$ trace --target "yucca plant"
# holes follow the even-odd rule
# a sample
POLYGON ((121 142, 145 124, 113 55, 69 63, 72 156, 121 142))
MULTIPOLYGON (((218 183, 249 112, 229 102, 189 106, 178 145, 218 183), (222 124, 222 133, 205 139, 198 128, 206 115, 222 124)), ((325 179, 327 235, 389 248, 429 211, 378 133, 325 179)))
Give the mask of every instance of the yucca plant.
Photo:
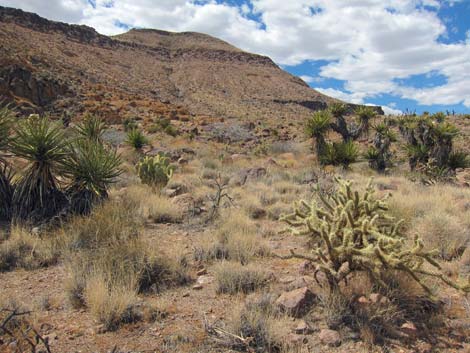
POLYGON ((14 112, 7 106, 0 108, 0 220, 9 220, 11 215, 11 204, 14 187, 12 182, 13 174, 12 170, 8 165, 7 159, 10 140, 11 130, 13 123, 14 112))
POLYGON ((329 106, 329 110, 334 117, 339 117, 344 115, 347 111, 348 110, 346 105, 342 103, 334 103, 329 106))
POLYGON ((338 142, 328 143, 326 146, 325 151, 321 158, 320 162, 325 165, 340 165, 347 169, 351 164, 357 161, 359 155, 359 151, 357 147, 352 140, 344 142, 338 142))
POLYGON ((331 113, 327 110, 315 112, 312 116, 307 122, 306 127, 306 134, 310 137, 315 139, 316 143, 316 150, 317 158, 320 159, 324 151, 326 144, 325 138, 325 134, 329 131, 331 122, 331 113))
POLYGON ((108 197, 108 188, 122 172, 120 167, 121 163, 121 157, 113 150, 109 150, 102 144, 88 140, 78 139, 69 148, 69 154, 63 164, 64 172, 70 179, 71 183, 67 189, 67 193, 70 199, 70 206, 72 213, 85 214, 89 214, 95 204, 108 197))
POLYGON ((29 162, 17 184, 13 195, 12 206, 13 217, 19 220, 29 220, 33 222, 37 222, 51 218, 68 203, 64 194, 59 190, 57 178, 60 174, 62 164, 66 156, 66 142, 61 127, 45 118, 37 115, 32 115, 21 122, 14 128, 14 137, 11 142, 11 150, 14 155, 29 162))
POLYGON ((453 170, 461 168, 466 168, 470 167, 470 159, 468 153, 467 153, 463 151, 453 151, 449 156, 448 163, 448 167, 453 170))
POLYGON ((147 138, 142 132, 141 130, 137 129, 133 129, 128 132, 127 136, 126 143, 131 146, 135 149, 137 150, 141 150, 144 146, 148 144, 149 142, 147 138))
POLYGON ((79 137, 88 139, 92 141, 98 142, 102 142, 102 137, 106 129, 105 123, 99 118, 95 116, 91 115, 86 115, 82 121, 75 128, 75 130, 79 136, 79 137))
POLYGON ((370 125, 370 120, 374 118, 377 114, 375 110, 371 107, 367 106, 360 106, 360 107, 356 109, 355 113, 356 113, 360 121, 362 133, 368 134, 370 125))
POLYGON ((144 184, 151 186, 153 190, 160 190, 166 186, 173 174, 173 169, 170 164, 169 158, 159 154, 153 157, 147 156, 142 159, 136 166, 136 170, 139 177, 144 184))

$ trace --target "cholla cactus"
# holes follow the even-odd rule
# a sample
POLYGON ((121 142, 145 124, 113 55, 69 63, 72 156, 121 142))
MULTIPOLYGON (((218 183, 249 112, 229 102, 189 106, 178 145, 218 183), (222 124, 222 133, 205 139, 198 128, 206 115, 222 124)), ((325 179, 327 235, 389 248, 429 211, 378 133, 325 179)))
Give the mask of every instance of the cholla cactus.
POLYGON ((173 170, 169 163, 169 158, 159 154, 153 157, 147 156, 142 159, 136 166, 137 173, 143 183, 149 185, 154 189, 158 189, 159 190, 166 186, 173 174, 173 170))
POLYGON ((364 272, 377 284, 385 287, 385 277, 388 271, 393 270, 402 272, 408 275, 423 287, 426 292, 431 292, 424 282, 423 277, 434 277, 457 289, 470 292, 470 284, 462 285, 453 282, 440 271, 441 267, 434 259, 435 251, 425 251, 422 240, 417 235, 411 245, 401 233, 401 221, 397 221, 388 215, 387 196, 378 200, 374 196, 374 189, 370 181, 363 195, 352 189, 350 181, 344 181, 337 178, 339 190, 327 200, 320 192, 318 195, 321 201, 321 206, 315 199, 309 204, 304 201, 296 204, 295 212, 282 218, 291 226, 291 230, 294 234, 309 236, 315 245, 313 255, 307 256, 297 254, 293 252, 287 258, 293 257, 307 259, 315 265, 315 279, 320 271, 324 273, 328 282, 330 290, 339 290, 339 284, 347 278, 349 274, 359 271, 364 272), (426 262, 436 270, 432 271, 425 267, 426 262))

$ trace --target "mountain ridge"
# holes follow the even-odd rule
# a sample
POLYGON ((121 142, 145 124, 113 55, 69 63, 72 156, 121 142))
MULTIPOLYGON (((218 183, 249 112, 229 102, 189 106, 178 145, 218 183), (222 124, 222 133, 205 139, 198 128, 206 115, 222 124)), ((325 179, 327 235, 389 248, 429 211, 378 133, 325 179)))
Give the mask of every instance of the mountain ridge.
POLYGON ((270 123, 278 123, 285 119, 295 122, 301 121, 314 110, 321 109, 338 100, 324 95, 311 88, 302 80, 282 70, 269 57, 245 52, 224 41, 205 34, 194 32, 169 32, 156 29, 132 29, 125 33, 110 37, 100 34, 92 28, 84 25, 72 25, 45 19, 37 15, 16 9, 0 7, 0 39, 4 44, 0 50, 0 93, 4 100, 15 103, 22 111, 42 111, 57 115, 67 113, 80 115, 89 112, 101 114, 106 120, 117 122, 129 117, 137 116, 145 120, 161 115, 186 121, 198 118, 219 119, 235 118, 244 121, 261 120, 270 123))

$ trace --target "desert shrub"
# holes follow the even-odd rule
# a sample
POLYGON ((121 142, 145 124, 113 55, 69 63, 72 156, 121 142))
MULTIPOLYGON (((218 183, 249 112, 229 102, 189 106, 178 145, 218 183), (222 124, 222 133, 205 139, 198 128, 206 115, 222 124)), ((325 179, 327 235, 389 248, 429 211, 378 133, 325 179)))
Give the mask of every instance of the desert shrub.
POLYGON ((340 165, 344 167, 344 168, 348 168, 350 164, 356 162, 359 155, 359 151, 357 147, 352 140, 345 142, 339 142, 327 143, 323 152, 320 158, 320 162, 325 165, 340 165))
POLYGON ((430 116, 425 115, 420 117, 410 116, 405 116, 399 120, 399 129, 407 143, 406 147, 409 159, 409 164, 412 171, 420 164, 432 163, 441 168, 450 167, 449 162, 449 158, 453 151, 453 139, 459 134, 459 130, 453 125, 440 119, 439 116, 430 116))
POLYGON ((172 126, 171 120, 163 117, 161 117, 157 119, 156 118, 153 124, 149 127, 149 132, 152 133, 163 132, 169 135, 174 137, 178 135, 179 133, 178 129, 173 125, 172 126))
POLYGON ((183 214, 182 209, 168 198, 161 195, 156 194, 151 196, 145 195, 149 198, 143 202, 143 207, 148 207, 144 213, 148 216, 146 217, 156 223, 180 223, 183 219, 183 214))
POLYGON ((331 127, 331 121, 332 117, 330 112, 326 110, 320 111, 314 113, 312 117, 307 121, 306 128, 306 133, 308 137, 315 138, 315 147, 318 161, 322 159, 326 151, 327 147, 325 136, 331 127))
POLYGON ((422 239, 417 235, 412 243, 406 241, 401 228, 402 221, 398 221, 390 217, 388 213, 387 196, 381 199, 375 199, 373 185, 369 183, 364 193, 353 190, 350 182, 337 179, 340 188, 328 199, 319 193, 320 205, 314 198, 309 205, 304 200, 296 205, 295 212, 283 218, 291 227, 292 233, 307 235, 315 246, 315 250, 311 256, 296 255, 294 252, 290 257, 308 258, 314 265, 318 271, 324 274, 331 291, 339 291, 339 284, 345 281, 351 273, 364 272, 372 282, 381 287, 387 287, 384 278, 388 272, 392 270, 400 272, 416 281, 429 295, 433 291, 425 284, 425 278, 435 278, 452 287, 470 293, 470 284, 459 284, 452 281, 440 271, 442 267, 435 261, 436 251, 429 251, 425 249, 422 239), (425 263, 435 269, 433 270, 423 267, 425 263))
POLYGON ((286 342, 285 338, 290 330, 289 318, 281 314, 276 308, 274 304, 275 296, 267 294, 262 294, 248 297, 245 303, 236 307, 226 325, 220 330, 217 324, 207 324, 206 329, 210 337, 214 337, 218 344, 237 351, 246 351, 258 353, 291 352, 296 351, 294 345, 286 342))
POLYGON ((29 233, 26 229, 16 226, 11 229, 8 239, 0 243, 0 272, 9 271, 17 268, 21 268, 29 270, 45 267, 56 264, 60 256, 62 245, 60 238, 50 237, 43 239, 36 235, 29 233))
POLYGON ((140 150, 145 146, 149 144, 149 141, 147 137, 143 134, 141 130, 137 129, 131 129, 127 134, 126 143, 132 147, 136 150, 140 150))
POLYGON ((250 220, 244 212, 232 209, 224 212, 218 220, 216 233, 209 236, 204 240, 195 248, 194 254, 196 261, 228 260, 240 262, 242 265, 250 262, 253 257, 267 255, 269 252, 268 248, 262 239, 257 236, 257 228, 254 222, 250 220))
POLYGON ((66 290, 70 303, 75 307, 86 306, 104 326, 105 330, 113 330, 126 323, 139 320, 144 316, 139 308, 138 293, 144 293, 152 291, 160 291, 168 287, 186 283, 189 279, 185 261, 178 261, 173 258, 166 257, 144 242, 140 237, 140 232, 138 212, 136 205, 109 202, 95 209, 90 216, 77 218, 74 223, 66 233, 70 238, 70 253, 67 258, 70 276, 66 284, 66 290))
POLYGON ((124 131, 127 132, 138 128, 138 125, 135 119, 133 118, 125 118, 123 122, 124 131))
POLYGON ((115 151, 109 150, 101 144, 94 141, 84 140, 78 140, 70 146, 70 150, 67 157, 64 162, 64 166, 65 174, 70 178, 71 182, 67 190, 70 200, 70 207, 72 212, 80 214, 89 214, 95 204, 103 200, 108 197, 108 188, 122 172, 120 168, 121 160, 115 151))
POLYGON ((235 294, 240 292, 246 294, 254 291, 266 285, 268 280, 268 276, 265 271, 260 270, 257 266, 252 265, 244 266, 238 263, 223 262, 215 268, 215 278, 217 286, 217 292, 222 293, 235 294))
POLYGON ((448 166, 448 167, 452 169, 453 170, 461 168, 468 168, 470 165, 470 159, 469 154, 463 151, 454 151, 449 155, 448 166))
POLYGON ((46 118, 33 115, 27 119, 20 122, 14 129, 15 138, 11 141, 11 149, 15 156, 24 159, 28 162, 23 174, 16 185, 12 203, 12 209, 13 217, 19 220, 29 220, 36 221, 50 218, 67 205, 67 200, 64 194, 59 188, 57 177, 62 175, 62 163, 66 156, 67 141, 60 126, 51 122, 46 118))
POLYGON ((91 115, 86 115, 82 121, 75 127, 75 131, 80 138, 84 138, 97 143, 102 143, 102 138, 105 131, 106 127, 105 123, 98 117, 91 115))
POLYGON ((11 211, 12 203, 15 187, 13 182, 13 178, 14 174, 11 168, 7 165, 0 165, 0 220, 7 221, 11 220, 11 211))
POLYGON ((150 186, 155 190, 160 190, 167 185, 173 174, 173 168, 170 164, 169 158, 159 154, 153 157, 147 156, 140 160, 140 161, 136 166, 137 173, 142 182, 150 186))

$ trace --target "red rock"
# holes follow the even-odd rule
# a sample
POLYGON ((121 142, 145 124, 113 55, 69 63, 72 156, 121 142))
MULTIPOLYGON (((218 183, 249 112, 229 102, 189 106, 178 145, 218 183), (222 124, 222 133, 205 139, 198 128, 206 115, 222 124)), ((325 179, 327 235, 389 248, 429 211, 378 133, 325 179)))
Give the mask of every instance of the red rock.
POLYGON ((311 291, 307 287, 303 287, 295 290, 283 293, 276 301, 276 305, 282 310, 295 317, 299 317, 306 313, 318 297, 311 291))
POLYGON ((319 338, 322 343, 329 346, 333 347, 337 347, 341 345, 341 338, 338 332, 334 330, 328 329, 322 329, 319 334, 319 338))

